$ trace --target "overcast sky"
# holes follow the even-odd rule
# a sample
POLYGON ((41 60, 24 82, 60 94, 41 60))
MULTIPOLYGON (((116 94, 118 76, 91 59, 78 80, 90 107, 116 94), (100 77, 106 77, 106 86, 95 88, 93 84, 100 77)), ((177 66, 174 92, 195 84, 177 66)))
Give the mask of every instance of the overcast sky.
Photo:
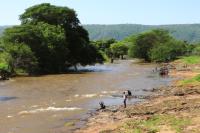
POLYGON ((27 8, 36 4, 45 3, 50 3, 56 5, 62 6, 66 6, 74 9, 77 13, 80 20, 82 24, 127 24, 125 23, 134 24, 159 25, 162 24, 187 24, 200 23, 200 0, 2 0, 0 10, 0 25, 13 25, 20 24, 20 21, 18 19, 20 14, 22 14, 25 10, 27 8))

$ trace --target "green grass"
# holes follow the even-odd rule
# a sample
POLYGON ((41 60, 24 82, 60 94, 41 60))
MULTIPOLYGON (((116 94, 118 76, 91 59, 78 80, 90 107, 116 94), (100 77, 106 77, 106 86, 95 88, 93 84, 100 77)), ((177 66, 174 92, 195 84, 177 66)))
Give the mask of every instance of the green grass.
POLYGON ((148 120, 131 120, 125 123, 122 127, 124 130, 124 132, 129 133, 129 132, 134 133, 141 133, 145 132, 150 133, 155 133, 160 131, 161 126, 165 125, 174 131, 178 133, 182 132, 183 128, 187 125, 190 124, 190 120, 185 118, 179 118, 175 116, 171 115, 157 115, 155 116, 154 116, 148 120))
POLYGON ((64 125, 64 126, 69 127, 70 127, 75 125, 75 122, 66 122, 64 125))
POLYGON ((8 70, 8 64, 4 63, 0 63, 0 70, 8 70))
POLYGON ((186 57, 182 57, 181 59, 178 60, 184 63, 189 65, 190 64, 196 64, 200 63, 200 56, 190 56, 186 57))
POLYGON ((200 82, 200 75, 198 75, 192 78, 183 80, 178 83, 179 85, 183 85, 194 84, 199 84, 200 82))

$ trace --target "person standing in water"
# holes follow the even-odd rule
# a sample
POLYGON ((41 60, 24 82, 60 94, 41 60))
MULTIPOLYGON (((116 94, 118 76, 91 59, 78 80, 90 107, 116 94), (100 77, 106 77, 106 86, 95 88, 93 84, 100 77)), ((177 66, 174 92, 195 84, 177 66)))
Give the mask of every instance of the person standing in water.
POLYGON ((127 98, 126 92, 123 92, 123 98, 124 108, 126 108, 126 104, 127 98))

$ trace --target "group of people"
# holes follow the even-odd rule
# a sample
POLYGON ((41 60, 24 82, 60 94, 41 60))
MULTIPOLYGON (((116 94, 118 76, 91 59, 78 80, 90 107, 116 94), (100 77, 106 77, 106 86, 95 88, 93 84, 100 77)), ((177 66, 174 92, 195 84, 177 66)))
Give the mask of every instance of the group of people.
MULTIPOLYGON (((126 108, 127 104, 127 101, 128 97, 132 96, 132 94, 130 90, 127 90, 123 92, 123 97, 122 95, 123 99, 124 108, 126 108)), ((100 109, 105 109, 106 107, 104 103, 105 102, 100 102, 99 105, 100 105, 100 109)))

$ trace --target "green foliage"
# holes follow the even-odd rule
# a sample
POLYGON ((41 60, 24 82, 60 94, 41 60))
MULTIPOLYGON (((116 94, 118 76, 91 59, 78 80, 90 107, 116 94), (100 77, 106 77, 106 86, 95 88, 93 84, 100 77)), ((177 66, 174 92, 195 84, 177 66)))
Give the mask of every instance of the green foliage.
POLYGON ((116 42, 116 40, 114 39, 108 39, 104 40, 101 40, 93 41, 90 43, 94 46, 100 51, 106 54, 107 57, 112 57, 112 54, 111 49, 110 49, 112 44, 116 42))
POLYGON ((128 47, 129 46, 127 46, 122 42, 118 42, 113 44, 112 44, 110 48, 111 48, 111 53, 112 51, 113 56, 119 58, 120 56, 123 60, 123 56, 126 55, 127 55, 128 47))
POLYGON ((11 58, 9 53, 6 51, 4 46, 1 41, 0 39, 0 70, 10 71, 9 70, 9 62, 11 58))
POLYGON ((11 60, 10 54, 6 52, 4 47, 3 46, 2 42, 0 42, 0 78, 4 80, 8 79, 11 75, 10 76, 11 70, 9 64, 10 58, 11 60))
POLYGON ((200 75, 198 75, 192 78, 183 80, 178 83, 179 85, 183 85, 194 84, 199 84, 200 82, 200 75))
POLYGON ((103 40, 91 41, 91 45, 95 47, 99 52, 102 56, 105 61, 108 62, 110 57, 111 59, 113 55, 113 54, 110 47, 111 47, 112 44, 116 42, 116 40, 114 39, 105 39, 107 40, 103 40))
POLYGON ((186 51, 186 44, 184 43, 185 42, 179 41, 172 39, 172 40, 162 43, 158 44, 151 49, 149 53, 150 54, 150 58, 152 61, 159 62, 165 62, 170 61, 175 59, 179 56, 184 55, 186 51))
POLYGON ((108 56, 105 52, 101 51, 99 51, 104 59, 106 61, 104 62, 109 62, 110 61, 108 56))
POLYGON ((0 26, 0 35, 1 37, 5 29, 11 27, 9 26, 0 26))
POLYGON ((192 51, 190 53, 194 55, 196 55, 200 56, 200 45, 198 44, 194 45, 191 46, 193 46, 190 51, 192 51))
POLYGON ((30 66, 34 66, 35 70, 41 73, 55 73, 64 72, 67 68, 71 66, 75 66, 78 64, 84 65, 93 64, 97 62, 102 63, 103 59, 102 55, 97 50, 93 45, 90 45, 87 31, 81 26, 76 14, 74 10, 67 7, 62 7, 51 5, 47 3, 36 5, 27 9, 20 17, 22 24, 19 26, 15 26, 7 29, 3 36, 3 44, 9 44, 8 52, 10 53, 12 57, 11 66, 15 69, 27 69, 26 63, 31 70, 26 70, 30 73, 34 68, 30 66), (17 58, 17 62, 15 61, 17 58))
POLYGON ((114 39, 105 39, 107 40, 102 40, 92 41, 91 44, 96 47, 99 51, 101 51, 102 54, 105 60, 106 59, 108 62, 109 58, 119 58, 119 57, 123 58, 124 55, 127 55, 128 47, 128 40, 127 42, 128 38, 126 41, 120 41, 118 42, 114 39))
POLYGON ((162 125, 164 125, 168 126, 178 133, 182 132, 183 128, 184 127, 190 124, 190 120, 186 118, 177 118, 176 116, 170 115, 157 115, 147 120, 131 120, 125 123, 122 127, 124 130, 124 132, 143 133, 143 132, 154 133, 159 132, 160 129, 162 125))
POLYGON ((129 57, 133 57, 134 58, 136 54, 136 50, 135 52, 136 46, 135 48, 136 44, 135 46, 135 41, 137 37, 138 36, 133 35, 131 36, 130 36, 124 39, 123 41, 127 44, 128 48, 128 55, 129 57))
POLYGON ((200 56, 187 56, 185 57, 181 57, 181 59, 179 59, 179 61, 185 64, 196 64, 200 63, 200 56))
POLYGON ((175 39, 170 35, 168 31, 161 29, 156 29, 158 30, 153 30, 148 32, 142 33, 137 36, 132 36, 132 41, 130 38, 129 41, 130 41, 129 45, 129 49, 128 53, 130 57, 139 58, 141 58, 147 61, 164 62, 176 59, 179 56, 181 56, 187 53, 189 53, 188 48, 189 47, 187 43, 183 41, 179 41, 175 39))
POLYGON ((36 24, 39 22, 44 22, 53 25, 60 25, 69 26, 69 28, 72 26, 74 26, 74 28, 77 26, 79 26, 79 21, 76 14, 74 10, 67 7, 62 7, 51 5, 48 3, 44 3, 42 4, 36 5, 28 8, 21 16, 20 14, 20 19, 23 25, 24 24, 36 24))
POLYGON ((7 48, 8 53, 10 54, 12 58, 11 59, 9 63, 9 64, 11 68, 12 72, 16 72, 17 69, 21 69, 25 71, 24 72, 32 74, 33 73, 36 71, 38 63, 36 58, 35 58, 34 54, 31 50, 30 47, 25 44, 21 43, 23 44, 19 44, 15 43, 17 44, 10 44, 11 46, 7 48))
POLYGON ((157 46, 158 44, 167 42, 168 41, 172 39, 172 38, 167 31, 160 29, 158 30, 153 30, 148 32, 142 33, 137 36, 136 36, 131 45, 129 51, 129 56, 139 58, 145 59, 146 61, 150 61, 150 52, 152 48, 157 46))
POLYGON ((8 61, 10 57, 8 53, 4 52, 0 52, 0 70, 7 70, 8 72, 9 68, 9 63, 8 65, 9 62, 8 61))

